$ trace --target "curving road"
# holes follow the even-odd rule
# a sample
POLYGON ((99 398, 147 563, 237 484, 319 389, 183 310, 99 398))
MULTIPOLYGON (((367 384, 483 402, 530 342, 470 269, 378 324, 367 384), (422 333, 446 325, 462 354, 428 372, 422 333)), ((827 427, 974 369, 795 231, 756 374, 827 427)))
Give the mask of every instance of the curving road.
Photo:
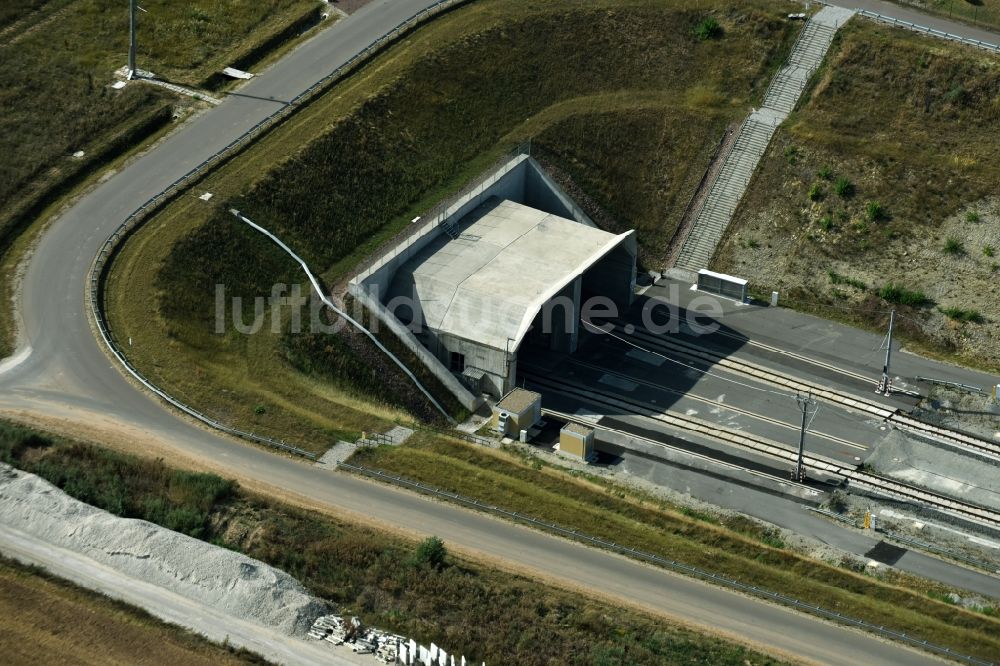
POLYGON ((377 0, 316 36, 232 96, 176 132, 155 149, 81 199, 44 234, 28 266, 22 286, 21 311, 25 344, 0 367, 0 412, 22 416, 92 424, 109 433, 130 433, 135 440, 155 442, 176 458, 208 460, 225 473, 255 487, 289 489, 305 501, 416 533, 434 533, 461 550, 502 560, 507 565, 564 584, 710 628, 803 660, 837 664, 914 664, 938 662, 926 654, 616 556, 461 509, 280 457, 207 431, 173 414, 129 383, 105 355, 92 334, 85 308, 85 284, 90 263, 104 240, 139 205, 272 112, 280 100, 290 99, 405 19, 431 4, 431 0, 377 0))

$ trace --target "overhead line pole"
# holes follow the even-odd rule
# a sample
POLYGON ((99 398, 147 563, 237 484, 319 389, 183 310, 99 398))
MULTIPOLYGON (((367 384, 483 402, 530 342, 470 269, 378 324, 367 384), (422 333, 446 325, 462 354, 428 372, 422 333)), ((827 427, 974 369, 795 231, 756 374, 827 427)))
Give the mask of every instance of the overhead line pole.
POLYGON ((794 476, 794 480, 801 483, 805 481, 804 460, 804 444, 807 427, 807 423, 809 411, 809 407, 815 403, 810 392, 808 396, 797 395, 796 400, 802 412, 802 416, 796 470, 794 476))
POLYGON ((135 74, 137 68, 136 61, 136 35, 137 13, 137 0, 130 0, 130 40, 128 62, 128 79, 132 79, 135 74))
POLYGON ((887 344, 886 355, 883 369, 882 378, 877 388, 876 392, 887 396, 891 394, 890 366, 895 313, 895 308, 890 313, 889 327, 887 339, 887 344))

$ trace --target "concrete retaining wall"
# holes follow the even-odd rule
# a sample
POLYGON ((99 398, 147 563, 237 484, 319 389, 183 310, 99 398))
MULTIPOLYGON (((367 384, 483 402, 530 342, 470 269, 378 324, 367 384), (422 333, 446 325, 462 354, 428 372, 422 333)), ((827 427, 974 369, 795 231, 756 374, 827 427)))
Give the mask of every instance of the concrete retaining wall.
POLYGON ((408 348, 415 354, 418 358, 453 394, 463 407, 473 413, 483 402, 482 397, 474 395, 429 351, 425 348, 409 329, 387 310, 383 304, 366 290, 363 284, 352 282, 349 286, 349 293, 384 325, 408 348))
MULTIPOLYGON (((450 220, 458 221, 492 197, 519 202, 592 227, 597 227, 584 212, 530 156, 523 154, 514 157, 483 179, 481 183, 459 198, 432 219, 418 222, 422 228, 350 281, 348 291, 404 343, 456 397, 470 412, 482 404, 482 398, 469 391, 447 367, 443 340, 437 340, 434 351, 428 350, 405 325, 385 307, 382 301, 388 292, 393 278, 398 269, 444 232, 443 225, 450 220)), ((478 345, 452 338, 450 349, 458 352, 460 346, 466 353, 466 365, 475 367, 488 373, 484 381, 496 385, 484 388, 500 395, 504 390, 504 375, 513 372, 502 354, 486 354, 487 350, 478 345)))

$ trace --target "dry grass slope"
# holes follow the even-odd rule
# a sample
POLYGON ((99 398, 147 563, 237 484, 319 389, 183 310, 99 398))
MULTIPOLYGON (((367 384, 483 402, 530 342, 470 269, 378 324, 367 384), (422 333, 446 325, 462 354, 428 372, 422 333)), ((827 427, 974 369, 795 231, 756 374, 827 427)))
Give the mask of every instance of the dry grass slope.
POLYGON ((0 651, 7 666, 65 663, 96 666, 115 665, 127 666, 171 663, 204 666, 267 663, 260 658, 213 644, 182 629, 164 623, 140 610, 75 586, 9 560, 0 558, 0 614, 4 619, 0 634, 0 651))
MULTIPOLYGON (((38 218, 53 214, 52 205, 117 157, 139 146, 151 135, 169 125, 175 107, 199 106, 155 88, 133 83, 120 92, 110 89, 113 71, 125 64, 128 47, 128 4, 112 0, 5 0, 0 9, 0 156, 0 287, 4 316, 0 316, 0 357, 12 348, 11 317, 7 316, 10 281, 17 258, 8 254, 17 238, 38 218), (77 151, 85 152, 82 158, 71 157, 77 151)), ((312 0, 268 0, 261 2, 198 0, 180 3, 163 0, 149 0, 142 5, 149 12, 140 16, 140 66, 163 77, 195 85, 229 62, 251 53, 319 6, 312 0)))
POLYGON ((608 664, 776 664, 781 662, 743 646, 671 624, 632 609, 617 607, 454 556, 447 556, 443 567, 429 566, 416 559, 417 544, 377 531, 238 490, 220 497, 214 489, 236 486, 214 475, 192 473, 75 442, 70 442, 0 422, 0 458, 52 481, 72 496, 90 498, 96 505, 119 515, 134 515, 158 523, 173 512, 207 507, 209 529, 200 538, 239 551, 289 572, 318 595, 363 618, 365 622, 411 636, 425 644, 435 641, 476 661, 544 666, 568 663, 608 664), (123 510, 114 494, 100 491, 110 467, 120 472, 116 485, 131 504, 123 510), (148 475, 151 465, 162 469, 162 473, 148 475), (178 492, 177 478, 189 479, 178 492))
POLYGON ((486 0, 455 11, 419 31, 204 183, 218 205, 182 200, 167 209, 130 243, 116 266, 111 288, 128 283, 130 301, 119 295, 111 319, 119 335, 134 338, 134 361, 158 382, 205 411, 320 449, 346 433, 382 428, 399 408, 412 410, 398 391, 373 392, 355 363, 326 362, 346 345, 289 339, 282 333, 214 335, 215 284, 248 301, 270 294, 270 284, 303 279, 262 237, 240 224, 226 211, 232 205, 281 236, 331 285, 343 279, 364 256, 521 139, 534 138, 538 150, 594 194, 610 226, 625 227, 640 212, 645 256, 654 262, 671 225, 660 216, 680 216, 725 125, 746 111, 785 49, 793 29, 769 2, 723 3, 717 14, 726 31, 722 39, 701 42, 692 31, 706 13, 697 3, 609 0, 593 3, 563 1, 528 7, 486 0), (362 395, 380 406, 362 412, 344 396, 362 395), (251 413, 253 405, 266 405, 266 415, 251 413), (140 303, 157 303, 153 313, 140 303), (151 279, 146 266, 159 267, 151 279))
POLYGON ((881 328, 891 306, 901 307, 903 334, 913 346, 989 368, 1000 368, 1000 299, 995 298, 1000 265, 994 255, 1000 244, 1000 133, 1000 62, 983 52, 857 21, 843 30, 800 109, 779 132, 715 260, 715 268, 747 277, 759 291, 781 290, 787 303, 839 319, 881 328), (900 303, 899 290, 882 290, 889 284, 927 296, 924 304, 900 303))
POLYGON ((662 501, 599 479, 575 479, 562 470, 544 467, 539 459, 520 458, 516 452, 497 452, 422 434, 402 446, 358 450, 351 462, 396 474, 515 511, 676 560, 791 596, 943 645, 991 659, 1000 655, 1000 621, 992 617, 962 610, 940 601, 948 592, 933 583, 890 572, 883 580, 787 550, 773 532, 742 516, 721 521, 697 514, 690 515, 662 501))

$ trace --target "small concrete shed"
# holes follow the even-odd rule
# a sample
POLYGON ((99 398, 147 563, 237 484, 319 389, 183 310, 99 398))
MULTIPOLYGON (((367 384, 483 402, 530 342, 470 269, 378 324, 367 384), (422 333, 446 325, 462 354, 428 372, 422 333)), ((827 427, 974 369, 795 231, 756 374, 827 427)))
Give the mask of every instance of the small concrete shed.
POLYGON ((498 401, 493 410, 492 427, 503 436, 519 438, 520 432, 529 430, 541 420, 541 400, 542 396, 538 393, 519 388, 515 388, 498 401))
POLYGON ((594 457, 594 445, 595 433, 593 429, 576 423, 568 423, 560 430, 559 453, 563 455, 588 461, 594 457))

